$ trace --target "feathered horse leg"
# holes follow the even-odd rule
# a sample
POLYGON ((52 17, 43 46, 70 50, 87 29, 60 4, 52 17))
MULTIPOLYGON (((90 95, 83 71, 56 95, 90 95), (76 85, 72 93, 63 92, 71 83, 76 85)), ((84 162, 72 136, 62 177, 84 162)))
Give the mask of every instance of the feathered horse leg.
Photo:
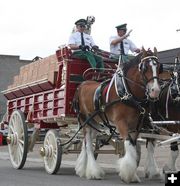
POLYGON ((147 152, 145 167, 145 177, 149 178, 160 177, 160 172, 154 157, 154 156, 155 140, 148 140, 147 145, 147 152))

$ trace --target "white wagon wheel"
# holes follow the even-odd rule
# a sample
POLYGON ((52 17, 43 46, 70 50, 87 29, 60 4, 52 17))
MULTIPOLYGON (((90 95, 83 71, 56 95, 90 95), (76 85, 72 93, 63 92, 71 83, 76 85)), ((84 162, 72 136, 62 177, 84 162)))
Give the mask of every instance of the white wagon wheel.
POLYGON ((25 122, 25 118, 23 113, 19 110, 14 110, 10 118, 8 131, 8 135, 7 139, 8 147, 10 158, 12 164, 15 169, 19 169, 23 168, 24 165, 27 157, 28 147, 28 135, 27 126, 25 122))
POLYGON ((58 171, 61 164, 62 154, 62 148, 60 139, 59 134, 56 130, 52 129, 46 133, 46 135, 44 141, 44 147, 41 148, 40 152, 41 154, 44 158, 44 163, 46 172, 50 174, 56 174, 58 171))

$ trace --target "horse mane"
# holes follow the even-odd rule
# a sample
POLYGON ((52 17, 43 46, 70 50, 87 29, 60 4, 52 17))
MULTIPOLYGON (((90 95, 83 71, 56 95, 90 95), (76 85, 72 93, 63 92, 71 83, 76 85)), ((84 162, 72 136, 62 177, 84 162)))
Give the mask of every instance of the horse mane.
POLYGON ((139 64, 141 60, 142 53, 139 54, 129 61, 124 63, 123 64, 123 70, 125 74, 126 74, 128 70, 134 66, 139 64))
POLYGON ((123 70, 125 74, 126 74, 130 67, 131 69, 133 66, 138 65, 141 61, 143 55, 144 57, 147 56, 152 56, 153 54, 153 53, 149 48, 146 52, 145 50, 145 53, 142 52, 140 53, 128 62, 123 63, 123 70))

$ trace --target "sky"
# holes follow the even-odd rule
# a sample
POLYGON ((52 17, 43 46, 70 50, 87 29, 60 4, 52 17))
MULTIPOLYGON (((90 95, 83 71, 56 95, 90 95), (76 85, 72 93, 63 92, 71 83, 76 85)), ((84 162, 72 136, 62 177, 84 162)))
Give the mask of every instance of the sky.
POLYGON ((59 46, 67 44, 70 35, 75 21, 81 18, 85 18, 91 15, 96 17, 95 23, 92 26, 92 32, 91 34, 95 42, 101 49, 109 51, 109 40, 110 36, 118 34, 116 32, 115 26, 125 23, 127 23, 128 30, 133 29, 129 38, 140 48, 143 46, 147 49, 156 47, 158 51, 167 50, 180 47, 180 31, 175 31, 180 28, 180 0, 97 0, 16 0, 0 0, 0 54, 11 55, 18 55, 22 59, 32 60, 35 56, 46 57, 55 53, 59 46))

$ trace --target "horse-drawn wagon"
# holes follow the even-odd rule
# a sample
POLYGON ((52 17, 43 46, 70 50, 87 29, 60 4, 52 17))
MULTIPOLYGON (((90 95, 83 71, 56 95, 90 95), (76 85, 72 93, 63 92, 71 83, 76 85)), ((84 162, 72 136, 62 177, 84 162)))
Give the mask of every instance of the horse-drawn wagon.
MULTIPOLYGON (((44 128, 47 132, 44 141, 44 147, 41 148, 41 153, 44 157, 45 164, 45 168, 48 173, 52 174, 57 172, 61 163, 61 157, 63 152, 79 153, 80 148, 78 148, 79 140, 79 136, 67 143, 67 142, 78 128, 76 115, 72 108, 73 97, 77 87, 84 79, 87 75, 92 78, 96 78, 100 77, 100 74, 95 70, 90 69, 90 65, 84 60, 76 59, 71 57, 71 51, 67 47, 57 50, 55 54, 40 60, 35 61, 28 65, 21 67, 19 75, 15 76, 13 84, 7 87, 9 88, 3 92, 8 101, 7 104, 6 123, 8 123, 9 130, 7 139, 11 163, 15 169, 21 169, 25 163, 28 151, 32 150, 39 132, 44 128), (71 144, 74 144, 74 150, 70 149, 71 144), (65 142, 66 141, 67 145, 61 146, 61 143, 65 142), (71 125, 74 126, 71 134, 71 125), (60 138, 58 132, 60 129, 61 136, 60 138), (30 132, 32 127, 34 133, 30 132), (86 71, 88 68, 89 72, 86 71)), ((108 59, 110 60, 105 62, 109 69, 106 69, 101 75, 103 79, 105 74, 106 78, 111 76, 114 71, 115 65, 115 61, 108 59)))
POLYGON ((105 66, 106 68, 102 70, 96 69, 91 69, 86 60, 78 59, 72 57, 71 52, 67 47, 63 47, 55 52, 56 54, 34 62, 21 68, 18 76, 14 77, 14 82, 3 92, 7 100, 7 109, 6 118, 4 122, 8 124, 8 135, 7 140, 10 157, 11 162, 14 168, 19 169, 23 168, 28 152, 32 150, 37 139, 41 131, 45 131, 44 143, 40 152, 44 160, 45 170, 50 174, 55 174, 58 170, 61 164, 61 158, 63 153, 80 153, 76 167, 76 173, 80 176, 84 176, 89 179, 93 178, 98 179, 102 177, 103 172, 96 164, 95 159, 99 153, 111 153, 124 155, 119 162, 120 177, 126 182, 139 181, 136 171, 139 159, 137 146, 136 142, 142 127, 144 117, 147 113, 149 102, 158 97, 160 90, 158 79, 159 64, 156 55, 156 51, 144 51, 129 62, 120 67, 118 62, 110 59, 107 52, 103 52, 105 66), (102 150, 98 148, 105 143, 113 144, 114 150, 102 150), (95 137, 94 145, 94 149, 91 143, 94 134, 94 130, 101 133, 95 137), (77 113, 74 112, 73 107, 76 109, 77 113))

